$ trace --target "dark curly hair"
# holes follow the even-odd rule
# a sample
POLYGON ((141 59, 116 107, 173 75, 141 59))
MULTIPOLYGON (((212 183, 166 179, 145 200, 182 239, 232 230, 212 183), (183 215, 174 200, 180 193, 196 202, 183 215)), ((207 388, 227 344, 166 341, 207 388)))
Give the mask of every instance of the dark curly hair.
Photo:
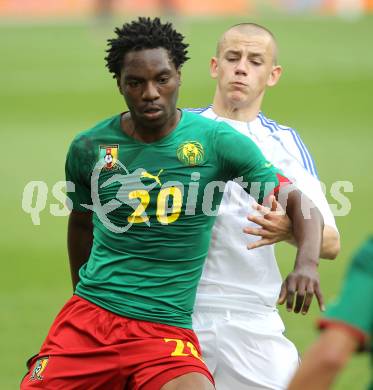
POLYGON ((146 49, 165 48, 168 52, 172 61, 177 69, 188 60, 186 48, 190 45, 183 43, 184 36, 173 29, 172 23, 164 23, 163 25, 158 17, 153 19, 144 17, 139 17, 139 19, 125 24, 120 28, 114 30, 117 36, 116 38, 108 39, 108 49, 105 51, 109 54, 105 58, 106 62, 106 66, 113 75, 114 78, 119 77, 122 69, 124 57, 128 52, 146 49))

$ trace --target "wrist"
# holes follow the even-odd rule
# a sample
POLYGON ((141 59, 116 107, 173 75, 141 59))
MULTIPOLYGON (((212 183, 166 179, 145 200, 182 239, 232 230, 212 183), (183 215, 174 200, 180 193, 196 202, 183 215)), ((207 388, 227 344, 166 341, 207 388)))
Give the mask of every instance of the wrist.
POLYGON ((310 257, 297 256, 294 267, 294 270, 297 270, 305 268, 313 269, 317 270, 319 264, 319 260, 318 258, 310 257))

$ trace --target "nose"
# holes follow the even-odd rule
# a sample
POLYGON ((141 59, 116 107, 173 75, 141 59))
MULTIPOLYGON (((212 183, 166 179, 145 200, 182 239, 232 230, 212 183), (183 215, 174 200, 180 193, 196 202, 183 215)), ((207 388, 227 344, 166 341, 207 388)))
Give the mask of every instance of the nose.
POLYGON ((160 97, 156 84, 151 82, 147 82, 149 83, 146 83, 145 88, 143 92, 143 99, 147 101, 153 101, 159 98, 160 97))
POLYGON ((235 70, 235 74, 238 75, 242 75, 247 76, 247 65, 246 58, 242 57, 237 63, 235 70))

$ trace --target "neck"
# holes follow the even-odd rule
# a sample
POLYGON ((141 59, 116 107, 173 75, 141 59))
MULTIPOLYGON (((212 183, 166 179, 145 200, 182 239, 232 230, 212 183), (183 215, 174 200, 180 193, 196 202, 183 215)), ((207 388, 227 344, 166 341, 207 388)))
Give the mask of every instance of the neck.
POLYGON ((179 110, 175 110, 175 113, 167 119, 166 123, 160 125, 156 124, 146 124, 140 123, 133 118, 129 112, 123 114, 121 118, 121 125, 122 129, 126 134, 135 139, 145 143, 150 143, 155 142, 163 138, 173 131, 177 125, 181 117, 181 113, 179 110))
POLYGON ((250 122, 256 118, 260 111, 263 96, 259 96, 255 101, 248 104, 244 104, 237 102, 231 101, 227 99, 224 99, 217 89, 214 97, 213 104, 213 110, 219 117, 223 117, 229 119, 246 122, 250 122))

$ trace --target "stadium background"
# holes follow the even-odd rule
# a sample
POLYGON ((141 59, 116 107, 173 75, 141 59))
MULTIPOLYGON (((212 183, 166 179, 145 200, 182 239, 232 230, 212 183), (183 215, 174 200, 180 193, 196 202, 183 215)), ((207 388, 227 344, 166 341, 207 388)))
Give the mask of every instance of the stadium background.
MULTIPOLYGON (((58 203, 51 194, 52 184, 64 179, 64 161, 67 148, 74 134, 123 109, 123 104, 115 84, 104 67, 105 40, 112 35, 113 27, 130 18, 130 12, 125 12, 116 4, 115 18, 94 18, 92 4, 76 9, 77 1, 59 1, 71 5, 63 11, 42 12, 30 3, 43 3, 24 0, 22 9, 19 1, 4 1, 0 1, 0 101, 2 152, 0 201, 1 215, 0 256, 1 260, 0 363, 3 374, 0 380, 0 389, 16 389, 25 368, 25 360, 37 351, 54 317, 71 292, 65 241, 67 217, 51 217, 49 203, 58 203), (29 215, 21 209, 24 185, 33 180, 45 181, 49 188, 46 209, 40 214, 41 226, 34 226, 29 215)), ((320 267, 323 292, 328 302, 336 296, 350 256, 354 249, 371 231, 372 161, 372 127, 373 54, 370 47, 373 34, 373 16, 367 12, 373 2, 363 1, 353 9, 347 0, 342 8, 331 1, 277 1, 273 7, 269 1, 246 4, 237 15, 212 17, 204 16, 197 9, 198 18, 179 8, 172 9, 174 22, 190 44, 190 60, 183 68, 183 81, 179 102, 180 107, 204 106, 211 102, 214 85, 208 74, 208 61, 213 54, 216 41, 223 30, 237 22, 254 21, 269 27, 277 36, 280 46, 280 61, 285 70, 279 85, 267 93, 263 110, 268 116, 296 128, 314 156, 320 176, 329 191, 334 180, 346 180, 353 183, 354 192, 346 194, 352 203, 351 213, 337 219, 342 239, 342 251, 336 262, 323 261, 320 267)), ((313 326, 319 312, 314 302, 309 316, 296 315, 280 309, 287 327, 287 333, 302 353, 315 337, 313 326)), ((369 360, 367 356, 355 356, 334 387, 338 390, 364 388, 369 378, 369 360)), ((295 251, 282 244, 278 249, 279 263, 284 274, 290 271, 295 251)), ((372 297, 361 296, 362 305, 371 304, 372 297)), ((328 195, 330 203, 337 203, 328 195)), ((236 7, 243 5, 237 0, 236 7)))

